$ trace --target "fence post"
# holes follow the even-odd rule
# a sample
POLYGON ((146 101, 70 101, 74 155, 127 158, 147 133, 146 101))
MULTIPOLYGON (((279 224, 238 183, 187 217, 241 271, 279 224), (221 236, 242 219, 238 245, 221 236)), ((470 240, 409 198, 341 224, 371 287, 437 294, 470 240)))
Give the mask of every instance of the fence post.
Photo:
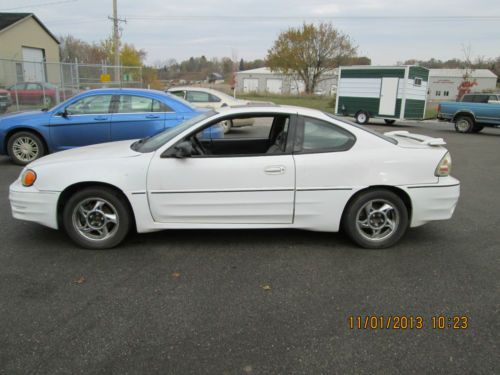
MULTIPOLYGON (((64 100, 66 100, 65 94, 64 81, 64 73, 63 64, 61 61, 59 64, 60 69, 61 83, 61 84, 63 99, 64 100)), ((59 104, 60 100, 60 95, 58 95, 57 98, 57 104, 59 104)))
POLYGON ((78 60, 79 59, 75 58, 75 64, 76 78, 77 88, 77 92, 80 92, 80 88, 79 73, 79 69, 78 60))

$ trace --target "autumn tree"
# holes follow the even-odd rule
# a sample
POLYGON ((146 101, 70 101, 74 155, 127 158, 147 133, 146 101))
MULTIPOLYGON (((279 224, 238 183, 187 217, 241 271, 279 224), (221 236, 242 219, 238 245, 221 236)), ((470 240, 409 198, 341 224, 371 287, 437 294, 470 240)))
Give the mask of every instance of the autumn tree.
POLYGON ((340 65, 344 60, 354 57, 357 49, 352 42, 349 36, 334 28, 332 24, 328 23, 321 23, 317 25, 304 23, 301 27, 295 28, 291 28, 286 31, 281 33, 271 49, 268 52, 267 59, 268 65, 271 70, 277 71, 287 74, 294 74, 304 81, 307 94, 314 92, 316 86, 326 72, 332 70, 340 65))

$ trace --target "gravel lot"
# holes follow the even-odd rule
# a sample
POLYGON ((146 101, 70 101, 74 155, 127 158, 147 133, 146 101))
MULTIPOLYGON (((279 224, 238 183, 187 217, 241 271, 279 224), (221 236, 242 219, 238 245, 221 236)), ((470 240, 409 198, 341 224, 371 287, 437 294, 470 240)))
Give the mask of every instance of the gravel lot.
POLYGON ((499 345, 500 197, 500 131, 487 129, 476 135, 456 134, 451 125, 426 122, 392 126, 369 125, 381 131, 400 129, 445 138, 454 161, 453 175, 462 181, 462 195, 454 217, 449 221, 432 223, 410 231, 398 246, 383 251, 362 250, 352 245, 344 235, 285 230, 173 231, 131 236, 120 248, 108 251, 89 251, 76 248, 63 233, 11 218, 8 200, 8 186, 22 170, 0 157, 0 374, 30 373, 53 374, 63 373, 261 374, 386 374, 463 373, 486 374, 500 373, 499 345), (348 316, 388 315, 423 316, 424 329, 390 330, 349 329, 348 316), (470 317, 468 330, 432 329, 430 317, 464 315, 470 317))

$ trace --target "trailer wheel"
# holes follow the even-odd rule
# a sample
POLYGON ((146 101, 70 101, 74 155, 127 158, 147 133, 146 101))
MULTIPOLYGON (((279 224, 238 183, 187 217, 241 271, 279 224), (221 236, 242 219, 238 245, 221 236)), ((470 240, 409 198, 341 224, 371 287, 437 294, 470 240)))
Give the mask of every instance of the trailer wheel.
POLYGON ((389 119, 384 119, 384 120, 387 125, 391 125, 395 123, 395 120, 389 119))
POLYGON ((355 121, 359 124, 363 125, 367 124, 369 120, 369 114, 363 111, 358 111, 355 116, 355 121))

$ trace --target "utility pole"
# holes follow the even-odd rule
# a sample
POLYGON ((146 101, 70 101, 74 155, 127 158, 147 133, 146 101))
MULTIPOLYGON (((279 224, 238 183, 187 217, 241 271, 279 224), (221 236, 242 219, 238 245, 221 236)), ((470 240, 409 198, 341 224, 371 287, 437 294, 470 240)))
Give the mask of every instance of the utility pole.
POLYGON ((126 22, 126 19, 119 19, 118 16, 117 4, 117 0, 113 0, 113 16, 108 18, 113 21, 113 42, 114 56, 115 74, 114 81, 120 81, 120 58, 119 54, 120 46, 119 22, 126 22))

